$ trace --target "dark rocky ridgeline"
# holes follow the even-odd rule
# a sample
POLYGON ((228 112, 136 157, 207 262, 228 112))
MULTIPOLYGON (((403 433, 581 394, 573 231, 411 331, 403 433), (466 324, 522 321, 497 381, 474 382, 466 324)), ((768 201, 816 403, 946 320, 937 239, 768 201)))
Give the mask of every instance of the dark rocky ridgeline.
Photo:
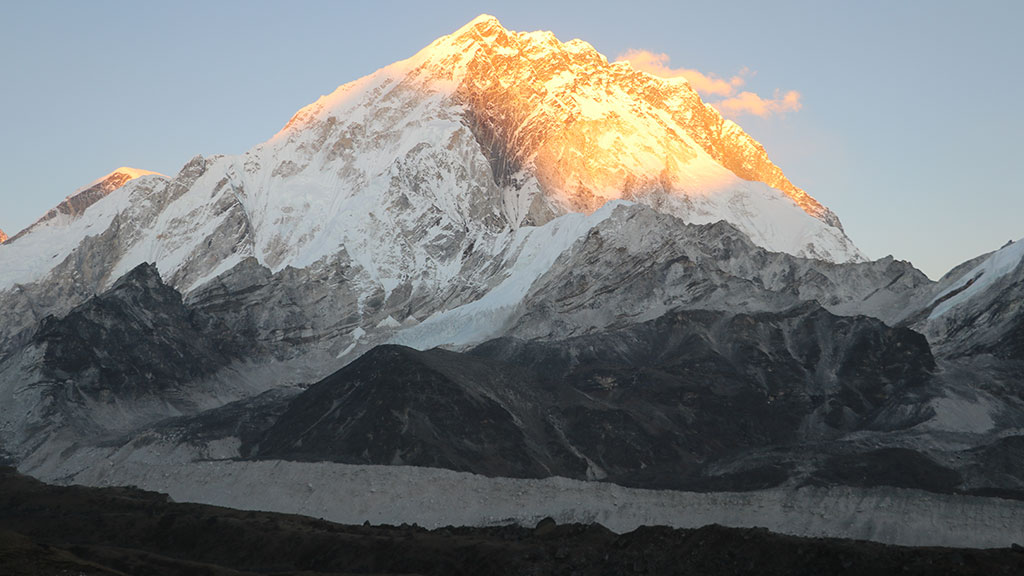
POLYGON ((762 529, 739 529, 711 526, 693 530, 647 527, 619 536, 598 525, 558 525, 547 519, 536 527, 444 528, 430 531, 413 526, 346 526, 300 516, 234 510, 204 505, 172 503, 164 495, 128 488, 51 487, 6 468, 0 468, 0 573, 11 576, 46 574, 121 575, 365 574, 510 575, 549 574, 700 574, 704 575, 885 574, 1015 575, 1024 573, 1024 552, 1016 548, 983 550, 899 547, 859 541, 801 538, 774 534, 762 529))
POLYGON ((520 477, 545 477, 560 473, 577 477, 585 474, 586 463, 545 431, 544 421, 530 412, 543 412, 543 391, 530 390, 529 383, 507 367, 463 354, 436 349, 423 352, 400 346, 378 346, 297 396, 252 452, 262 459, 275 459, 428 466, 499 476, 520 477))
POLYGON ((209 317, 200 317, 185 307, 178 292, 163 283, 154 265, 146 263, 136 267, 120 279, 107 291, 85 302, 63 317, 50 316, 44 319, 32 342, 44 348, 43 373, 56 381, 73 380, 78 391, 87 394, 111 394, 120 398, 130 398, 188 384, 211 374, 242 353, 243 345, 231 341, 229 330, 209 317))
POLYGON ((1020 435, 1004 436, 989 444, 964 451, 959 456, 966 463, 963 467, 962 473, 966 490, 971 493, 988 496, 994 496, 1024 500, 1024 436, 1020 435))
POLYGON ((5 439, 0 436, 0 449, 22 457, 47 442, 50 434, 62 434, 76 442, 96 442, 108 433, 124 433, 173 415, 198 412, 210 391, 202 389, 206 380, 250 350, 227 327, 212 317, 186 308, 179 293, 163 283, 155 266, 145 263, 130 271, 105 292, 93 297, 61 317, 47 316, 26 344, 0 364, 0 373, 6 372, 2 385, 38 395, 28 414, 18 414, 18 428, 5 439))
POLYGON ((834 454, 826 458, 823 463, 812 475, 810 482, 828 485, 841 485, 861 487, 871 487, 886 486, 902 488, 911 488, 936 492, 954 492, 963 484, 963 478, 958 472, 944 467, 927 456, 911 449, 901 448, 883 448, 856 453, 834 454))
POLYGON ((778 485, 789 478, 794 461, 777 460, 723 473, 710 473, 716 462, 750 452, 831 439, 855 430, 900 430, 921 422, 931 414, 917 407, 930 393, 934 362, 924 337, 906 328, 892 328, 872 318, 835 316, 812 303, 780 313, 740 314, 704 311, 671 312, 657 319, 622 329, 557 341, 494 340, 464 354, 434 349, 423 352, 396 346, 381 346, 301 393, 250 452, 257 458, 432 466, 496 476, 603 479, 630 486, 685 489, 744 490, 778 485))

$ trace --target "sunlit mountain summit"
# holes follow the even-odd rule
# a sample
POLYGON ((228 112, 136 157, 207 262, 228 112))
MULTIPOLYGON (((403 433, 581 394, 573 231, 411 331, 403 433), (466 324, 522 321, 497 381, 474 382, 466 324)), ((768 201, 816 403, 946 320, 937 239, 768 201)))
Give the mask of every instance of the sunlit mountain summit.
POLYGON ((607 59, 581 39, 562 42, 549 32, 512 32, 483 15, 411 56, 342 86, 298 111, 278 132, 241 155, 194 156, 173 177, 122 168, 85 186, 0 248, 0 459, 47 481, 152 487, 188 499, 348 518, 334 506, 357 501, 378 522, 491 523, 496 517, 535 525, 552 504, 518 488, 516 479, 572 479, 559 519, 600 518, 621 528, 691 516, 690 508, 644 500, 621 508, 593 483, 700 493, 705 519, 802 531, 906 543, 1003 545, 1022 534, 1024 507, 992 504, 991 494, 1024 500, 1020 451, 1024 252, 1017 243, 960 265, 938 282, 892 257, 867 262, 844 233, 837 216, 786 178, 759 143, 701 99, 684 78, 665 79, 607 59), (352 484, 356 475, 373 486, 399 487, 382 507, 338 494, 371 493, 352 484), (479 507, 466 509, 434 496, 465 493, 465 480, 486 486, 479 507), (941 517, 890 487, 943 495, 941 517), (862 514, 865 495, 887 502, 884 515, 862 514), (1007 514, 993 524, 990 505, 1007 514))

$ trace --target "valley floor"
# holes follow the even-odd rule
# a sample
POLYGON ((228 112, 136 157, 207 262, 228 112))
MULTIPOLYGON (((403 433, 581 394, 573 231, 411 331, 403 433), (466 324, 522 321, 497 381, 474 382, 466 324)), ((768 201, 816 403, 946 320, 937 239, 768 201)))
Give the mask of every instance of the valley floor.
MULTIPOLYGON (((802 538, 778 535, 763 529, 735 529, 715 525, 696 529, 644 527, 619 535, 597 524, 560 524, 545 518, 534 527, 506 526, 426 529, 416 526, 348 526, 305 517, 171 502, 163 495, 131 488, 62 487, 46 485, 7 468, 0 468, 0 572, 14 576, 33 574, 73 574, 96 575, 135 574, 169 575, 184 574, 478 574, 791 574, 1020 574, 1024 569, 1024 553, 1019 548, 982 550, 900 547, 860 541, 802 538)), ((262 495, 249 492, 253 485, 239 484, 236 497, 256 503, 262 495)), ((359 500, 363 495, 351 494, 349 500, 359 500)))
POLYGON ((907 546, 944 546, 970 548, 993 548, 1024 544, 1024 501, 934 493, 896 488, 807 487, 746 492, 687 492, 631 489, 608 483, 551 478, 544 480, 496 478, 429 468, 264 461, 235 461, 175 462, 155 451, 151 459, 136 451, 127 461, 101 460, 71 476, 35 473, 46 480, 98 486, 134 486, 167 494, 177 502, 194 502, 243 509, 300 514, 346 524, 416 524, 422 527, 519 525, 532 526, 547 516, 560 523, 599 523, 617 534, 657 525, 690 529, 712 524, 736 527, 759 527, 794 536, 850 538, 907 546))

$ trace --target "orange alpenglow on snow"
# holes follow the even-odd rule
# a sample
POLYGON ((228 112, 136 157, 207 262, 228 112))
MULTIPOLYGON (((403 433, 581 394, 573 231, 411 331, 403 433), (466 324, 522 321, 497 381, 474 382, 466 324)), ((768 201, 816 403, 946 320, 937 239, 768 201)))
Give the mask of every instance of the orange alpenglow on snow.
POLYGON ((113 191, 119 188, 129 181, 143 176, 152 175, 165 176, 159 173, 135 168, 122 166, 82 188, 77 191, 72 196, 96 186, 101 186, 108 194, 113 191))
POLYGON ((1 244, 7 241, 8 237, 3 231, 4 230, 0 229, 0 244, 1 244))
POLYGON ((636 70, 626 62, 610 63, 588 43, 577 39, 562 44, 551 32, 514 33, 503 29, 495 18, 482 16, 426 50, 460 47, 469 54, 459 92, 469 103, 474 117, 497 142, 510 144, 504 154, 510 175, 526 162, 531 160, 545 189, 559 191, 574 210, 590 212, 611 199, 684 191, 689 194, 713 193, 734 176, 764 183, 781 190, 809 214, 838 227, 838 218, 793 183, 768 158, 763 146, 704 102, 685 80, 664 79, 636 70), (713 162, 701 162, 708 155, 713 162))
MULTIPOLYGON (((623 62, 610 63, 588 43, 577 39, 562 43, 550 32, 514 32, 504 29, 493 16, 482 15, 452 34, 436 40, 413 57, 385 68, 405 89, 447 94, 465 107, 466 120, 488 155, 498 183, 516 185, 525 171, 535 174, 545 195, 568 211, 591 212, 612 199, 701 197, 728 189, 737 178, 761 182, 781 191, 808 214, 841 231, 840 221, 832 212, 793 184, 768 157, 763 146, 705 102, 684 78, 659 78, 623 62)), ((271 141, 279 141, 355 98, 371 83, 372 75, 342 87, 299 111, 271 141)))
POLYGON ((155 175, 167 178, 164 174, 130 167, 121 167, 97 179, 68 196, 59 204, 50 210, 32 225, 10 238, 11 243, 26 234, 41 224, 63 215, 66 217, 75 218, 97 201, 123 186, 130 181, 143 176, 155 175))

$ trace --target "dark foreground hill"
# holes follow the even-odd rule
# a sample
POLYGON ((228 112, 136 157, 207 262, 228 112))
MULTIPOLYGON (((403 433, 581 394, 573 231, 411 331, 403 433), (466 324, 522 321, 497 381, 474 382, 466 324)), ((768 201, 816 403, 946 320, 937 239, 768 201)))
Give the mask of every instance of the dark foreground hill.
POLYGON ((762 529, 738 529, 710 526, 691 531, 648 526, 620 536, 598 525, 557 525, 548 520, 533 528, 507 527, 423 529, 415 526, 346 526, 300 516, 241 511, 204 505, 172 503, 163 495, 130 488, 105 489, 49 486, 7 468, 0 468, 0 573, 13 576, 44 574, 106 575, 127 574, 167 575, 312 574, 580 574, 762 574, 1024 574, 1024 551, 1019 548, 983 550, 899 547, 858 541, 800 538, 775 534, 762 529))

